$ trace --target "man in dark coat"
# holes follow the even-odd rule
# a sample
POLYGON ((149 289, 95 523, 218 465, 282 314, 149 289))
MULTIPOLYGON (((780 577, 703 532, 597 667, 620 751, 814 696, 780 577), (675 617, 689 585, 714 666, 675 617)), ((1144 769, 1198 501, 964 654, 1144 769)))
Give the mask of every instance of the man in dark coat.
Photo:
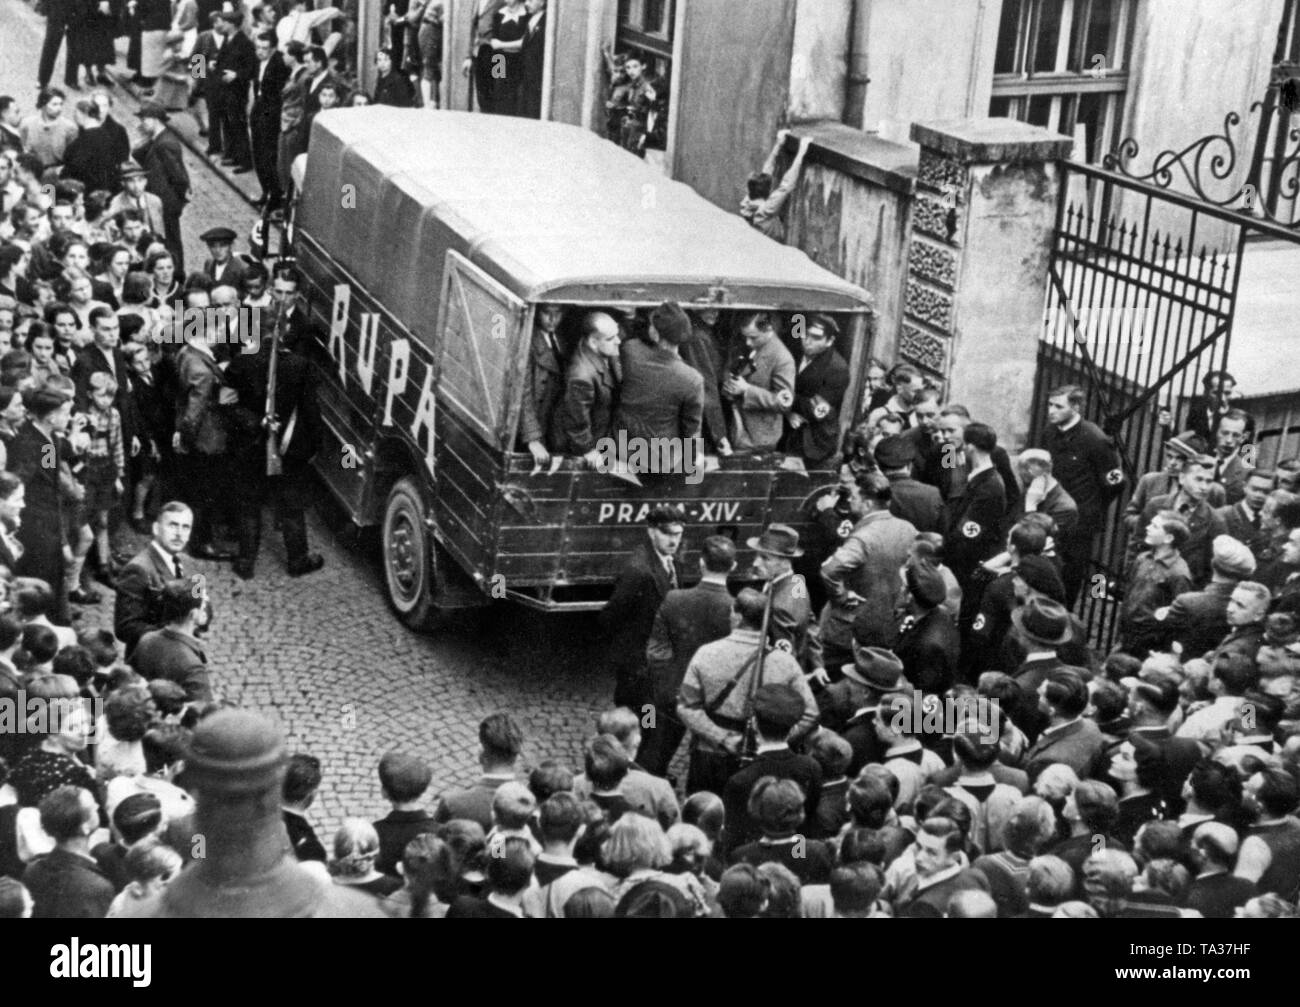
POLYGON ((278 178, 277 161, 283 93, 284 87, 289 77, 289 69, 282 55, 276 48, 275 35, 269 31, 258 34, 255 44, 255 52, 258 62, 252 81, 253 101, 249 120, 252 160, 262 193, 254 205, 277 207, 283 198, 278 178))
POLYGON ((1245 480, 1242 487, 1243 498, 1237 502, 1217 508, 1215 512, 1223 521, 1226 534, 1248 546, 1258 561, 1269 545, 1269 534, 1262 530, 1262 512, 1269 493, 1273 490, 1274 477, 1272 472, 1258 470, 1250 474, 1245 480))
POLYGON ((647 772, 664 776, 685 733, 685 728, 676 717, 676 698, 690 660, 701 645, 725 637, 730 633, 733 599, 727 587, 727 578, 735 566, 736 547, 732 540, 723 536, 710 536, 702 545, 700 560, 701 580, 692 588, 670 590, 656 612, 646 651, 656 721, 650 727, 642 726, 642 742, 636 759, 647 772))
POLYGON ((1007 496, 1003 479, 992 463, 991 454, 997 446, 996 433, 983 423, 969 423, 963 433, 968 470, 965 492, 948 512, 944 557, 946 565, 953 571, 963 588, 967 605, 977 605, 979 598, 970 589, 972 575, 980 564, 1000 551, 1004 541, 1003 523, 1007 513, 1007 496))
POLYGON ((849 384, 849 369, 843 357, 834 347, 839 334, 838 327, 830 317, 817 315, 805 320, 802 337, 803 355, 796 372, 794 392, 794 406, 789 415, 791 435, 787 443, 787 449, 802 456, 811 466, 823 463, 838 451, 841 406, 849 384))
POLYGON ((408 108, 416 105, 414 88, 406 75, 393 67, 393 55, 389 50, 380 49, 376 56, 378 72, 376 78, 374 90, 374 104, 408 108))
POLYGON ((954 684, 960 650, 960 639, 949 615, 940 608, 946 598, 946 586, 942 576, 930 562, 914 559, 905 567, 907 621, 893 649, 903 664, 903 673, 914 688, 928 694, 942 694, 954 684))
POLYGON ((130 367, 120 347, 120 318, 106 307, 93 308, 89 319, 94 341, 79 353, 71 375, 76 387, 77 409, 84 411, 90 406, 90 377, 96 373, 109 373, 118 385, 113 404, 120 414, 124 449, 129 457, 132 452, 134 439, 137 435, 133 421, 136 415, 130 395, 130 367))
POLYGON ((649 337, 654 343, 637 338, 625 338, 620 349, 623 380, 614 426, 632 438, 672 438, 683 441, 701 434, 704 392, 702 375, 679 357, 678 345, 694 337, 690 320, 677 304, 665 302, 652 313, 649 337))
POLYGON ((278 269, 272 285, 276 308, 271 321, 271 332, 263 332, 259 352, 237 354, 228 367, 225 377, 238 396, 238 405, 232 412, 232 446, 235 468, 240 474, 240 553, 233 570, 244 579, 252 578, 261 536, 263 503, 268 493, 273 497, 282 525, 289 576, 297 577, 322 569, 324 558, 308 549, 305 512, 312 495, 311 461, 320 446, 321 424, 313 370, 304 354, 305 347, 291 342, 284 326, 277 326, 277 318, 297 299, 300 278, 295 268, 278 269), (267 477, 269 450, 264 416, 267 403, 272 351, 277 342, 274 434, 276 434, 281 473, 267 477))
POLYGON ((165 622, 159 614, 159 601, 165 582, 185 577, 185 571, 181 556, 189 542, 194 514, 186 504, 174 501, 163 506, 152 528, 153 538, 149 545, 127 563, 118 576, 115 590, 114 633, 124 644, 128 661, 143 634, 165 627, 165 622))
POLYGON ((1147 524, 1156 514, 1166 510, 1174 511, 1187 525, 1189 534, 1179 549, 1195 585, 1203 585, 1209 577, 1213 540, 1227 531, 1224 520, 1210 505, 1207 499, 1211 481, 1213 462, 1207 455, 1184 461, 1178 492, 1151 499, 1140 516, 1127 550, 1126 565, 1131 565, 1143 543, 1147 524))
POLYGON ((195 591, 194 577, 169 580, 162 589, 158 607, 158 617, 167 624, 162 629, 152 630, 141 637, 132 657, 132 667, 149 681, 161 679, 175 682, 185 690, 187 700, 196 703, 210 702, 213 698, 205 650, 195 634, 207 620, 207 599, 205 591, 195 591))
POLYGON ((70 142, 64 154, 62 177, 75 179, 84 183, 86 193, 102 190, 112 192, 116 186, 119 166, 117 137, 104 126, 102 113, 97 105, 88 101, 80 101, 76 107, 77 122, 82 126, 80 134, 70 142))
POLYGON ((1081 779, 1092 776, 1099 767, 1100 756, 1107 744, 1095 722, 1082 716, 1088 704, 1088 689, 1081 675, 1074 669, 1065 668, 1053 671, 1044 678, 1040 691, 1040 706, 1047 718, 1047 726, 1024 755, 1023 764, 1032 782, 1048 765, 1062 763, 1070 766, 1081 779))
POLYGON ((148 177, 147 191, 158 196, 163 206, 164 241, 174 260, 178 274, 184 274, 184 255, 180 221, 182 212, 189 199, 190 181, 184 162, 182 149, 177 138, 166 130, 165 124, 170 116, 158 103, 149 102, 142 105, 138 113, 141 129, 148 139, 133 151, 133 159, 143 167, 148 177))
POLYGON ((522 80, 518 96, 519 102, 517 114, 527 118, 540 119, 546 42, 546 0, 526 0, 529 20, 522 43, 520 63, 522 70, 522 80))
POLYGON ((873 453, 877 466, 890 482, 890 513, 913 524, 918 532, 942 532, 942 501, 939 490, 935 487, 912 478, 912 468, 915 458, 915 441, 900 434, 883 438, 876 446, 873 453))
POLYGON ((221 163, 233 167, 234 173, 246 172, 253 168, 250 147, 248 113, 249 85, 257 71, 257 59, 253 44, 242 30, 243 14, 236 10, 218 14, 214 29, 224 40, 209 71, 215 78, 225 156, 221 163))
POLYGON ((638 711, 653 700, 651 684, 647 674, 647 647, 656 614, 667 593, 678 586, 679 577, 675 559, 684 531, 683 515, 679 509, 665 505, 652 508, 647 515, 647 539, 637 545, 615 581, 613 592, 600 615, 600 622, 609 640, 609 662, 616 680, 614 703, 638 711))
POLYGON ((27 866, 22 879, 34 902, 33 918, 104 919, 116 894, 113 884, 89 852, 89 838, 99 823, 98 809, 94 796, 87 790, 73 786, 62 786, 53 790, 40 802, 40 824, 45 833, 55 840, 56 847, 46 855, 36 858, 27 866))
POLYGON ((1057 648, 1066 643, 1071 637, 1070 613, 1062 605, 1047 598, 1033 596, 1012 613, 1012 621, 1026 650, 1025 660, 1013 671, 1013 676, 1020 687, 1027 692, 1035 692, 1047 676, 1066 666, 1057 654, 1057 648))
MULTIPOLYGON (((552 450, 569 455, 586 456, 596 451, 598 442, 611 434, 617 386, 616 362, 619 354, 618 326, 612 317, 602 312, 591 312, 584 319, 582 337, 569 364, 561 397, 551 421, 549 434, 552 450)), ((594 455, 588 461, 600 460, 594 455)))
POLYGON ((38 91, 44 91, 50 83, 60 48, 64 40, 65 32, 69 33, 65 63, 64 84, 67 89, 78 89, 77 64, 72 42, 71 32, 76 15, 76 0, 48 0, 43 6, 46 20, 44 37, 39 59, 38 72, 38 91))
POLYGON ((564 312, 558 305, 542 304, 535 310, 535 325, 530 344, 530 355, 526 370, 518 440, 532 455, 536 465, 545 465, 549 460, 548 444, 556 407, 565 391, 565 360, 557 333, 564 312))
POLYGON ((24 482, 26 505, 17 537, 24 551, 14 572, 20 576, 34 577, 46 581, 55 595, 52 620, 67 625, 68 618, 64 565, 64 509, 59 477, 60 458, 68 451, 61 435, 68 429, 72 410, 72 400, 46 387, 25 392, 24 401, 29 418, 19 429, 8 450, 8 469, 24 482))

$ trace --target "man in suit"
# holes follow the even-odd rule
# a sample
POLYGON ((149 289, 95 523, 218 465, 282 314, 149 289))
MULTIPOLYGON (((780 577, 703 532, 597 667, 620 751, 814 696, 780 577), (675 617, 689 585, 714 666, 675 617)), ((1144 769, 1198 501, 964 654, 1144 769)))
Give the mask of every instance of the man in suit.
POLYGON ((809 734, 817 722, 817 704, 798 664, 792 656, 777 648, 768 649, 760 634, 766 602, 761 593, 748 588, 741 591, 734 602, 732 631, 727 637, 702 645, 689 663, 678 698, 677 713, 691 734, 691 757, 686 793, 709 790, 720 795, 737 768, 736 760, 752 710, 750 690, 758 670, 758 657, 763 652, 762 684, 792 686, 803 702, 803 713, 787 737, 794 742, 809 734))
POLYGON ((165 229, 164 209, 160 196, 148 191, 148 175, 134 160, 120 165, 119 172, 122 188, 109 204, 106 215, 115 218, 122 210, 133 210, 138 212, 147 232, 152 233, 163 233, 165 229))
MULTIPOLYGON (((1149 501, 1155 497, 1168 495, 1177 492, 1184 461, 1188 458, 1206 454, 1207 443, 1192 431, 1185 431, 1176 437, 1172 437, 1163 445, 1162 466, 1160 470, 1146 473, 1139 478, 1124 511, 1124 521, 1131 534, 1149 501)), ((1222 495, 1222 488, 1216 485, 1211 488, 1210 503, 1216 508, 1224 505, 1225 501, 1222 495)))
POLYGON ((890 483, 880 472, 858 475, 857 482, 863 516, 849 535, 819 571, 829 598, 821 613, 820 626, 824 661, 829 677, 836 680, 843 665, 853 659, 853 638, 875 646, 893 643, 894 624, 893 613, 900 586, 899 574, 917 534, 912 524, 889 513, 890 483))
POLYGON ((146 141, 133 150, 133 158, 146 171, 148 191, 158 196, 162 206, 165 245, 172 254, 178 274, 184 274, 184 253, 180 221, 185 204, 189 201, 190 180, 186 169, 179 140, 164 128, 169 116, 166 110, 155 102, 145 102, 137 113, 146 141))
POLYGON ((212 111, 220 117, 224 154, 222 164, 232 167, 236 175, 253 169, 250 149, 248 113, 249 85, 257 71, 257 58, 253 44, 242 30, 243 14, 238 10, 220 11, 213 29, 223 40, 209 73, 215 76, 215 93, 220 107, 212 111))
POLYGON ((794 406, 789 415, 791 433, 787 442, 787 450, 800 455, 808 465, 821 465, 838 452, 841 408, 850 379, 848 365, 835 346, 840 331, 834 320, 826 316, 814 315, 806 320, 796 314, 794 335, 802 341, 803 355, 797 368, 794 386, 794 406))
POLYGON ((889 481, 891 490, 890 513, 909 522, 920 532, 942 532, 942 500, 938 488, 911 477, 916 454, 915 440, 901 435, 884 437, 876 446, 873 453, 877 466, 889 481))
POLYGON ((66 625, 68 620, 64 557, 65 541, 63 491, 60 485, 60 463, 67 450, 63 436, 71 420, 72 400, 47 386, 23 393, 28 419, 19 429, 8 449, 8 470, 24 482, 26 507, 18 534, 22 555, 14 572, 20 576, 35 577, 45 581, 54 593, 53 621, 66 625))
MULTIPOLYGON (((593 466, 601 459, 596 444, 611 434, 617 387, 616 361, 619 355, 619 329, 613 318, 604 312, 591 312, 583 319, 583 335, 569 364, 558 406, 551 421, 550 436, 552 449, 560 453, 584 457, 593 466)), ((541 348, 541 352, 549 359, 553 352, 548 345, 541 348)), ((544 333, 535 333, 535 341, 544 333)))
POLYGON ((600 622, 609 640, 609 662, 615 677, 614 704, 638 711, 652 702, 651 683, 647 675, 647 645, 657 611, 668 592, 680 584, 675 558, 684 534, 684 518, 679 508, 663 505, 654 507, 647 514, 647 538, 638 544, 616 579, 611 596, 600 614, 600 622))
POLYGON ((1068 385, 1050 391, 1048 402, 1048 427, 1041 446, 1052 456, 1054 474, 1077 505, 1079 518, 1073 533, 1057 542, 1064 561, 1063 575, 1068 605, 1073 605, 1086 577, 1094 539, 1104 526, 1106 513, 1123 488, 1124 472, 1112 439, 1081 415, 1087 399, 1078 385, 1068 385))
POLYGON ((519 440, 532 455, 536 465, 545 465, 549 460, 548 443, 553 443, 552 426, 556 419, 555 410, 565 392, 565 361, 557 330, 563 316, 563 310, 559 305, 543 304, 536 309, 528 366, 525 375, 524 396, 520 419, 519 440))
POLYGON ((1032 597, 1012 613, 1011 619, 1020 636, 1027 651, 1026 656, 1013 675, 1018 685, 1026 692, 1034 692, 1049 675, 1066 666, 1059 658, 1057 648, 1069 640, 1071 633, 1070 615, 1063 605, 1046 598, 1032 597))
POLYGON ((121 415, 124 448, 129 456, 133 451, 133 438, 137 435, 131 422, 135 415, 130 396, 130 368, 120 347, 120 318, 109 308, 101 306, 91 310, 89 319, 94 341, 79 353, 71 375, 76 387, 76 399, 78 410, 88 409, 90 397, 90 377, 96 373, 109 373, 119 386, 113 403, 121 415))
POLYGON ((278 207, 283 198, 277 171, 277 153, 280 130, 283 93, 290 72, 284 58, 276 48, 274 34, 268 31, 260 33, 255 40, 255 53, 258 63, 252 79, 253 101, 249 120, 252 161, 262 193, 253 204, 260 207, 278 207))
POLYGON ((328 83, 335 85, 338 92, 342 94, 342 88, 329 66, 329 59, 323 48, 318 46, 311 46, 305 51, 304 60, 307 71, 303 97, 304 120, 303 125, 302 150, 306 151, 309 144, 311 125, 315 117, 321 110, 320 93, 328 83))
MULTIPOLYGON (((227 387, 223 369, 218 363, 208 342, 206 332, 191 334, 176 356, 176 428, 173 439, 178 475, 187 501, 194 510, 193 554, 202 558, 216 560, 235 558, 233 552, 215 547, 214 511, 230 508, 230 478, 227 469, 227 455, 229 436, 227 408, 235 404, 237 393, 227 387)), ((202 311, 209 316, 210 299, 206 291, 196 288, 186 292, 183 303, 188 311, 202 311)), ((211 318, 212 323, 219 324, 219 319, 211 318)))
POLYGON ((518 781, 517 765, 524 741, 523 733, 510 715, 505 713, 495 713, 487 716, 479 725, 478 733, 480 744, 479 764, 483 774, 469 787, 451 789, 441 794, 434 816, 437 822, 442 823, 460 819, 476 822, 487 832, 493 828, 492 803, 497 789, 504 783, 518 781))
POLYGON ((1232 505, 1242 499, 1246 479, 1252 467, 1242 453, 1248 429, 1253 428, 1253 421, 1245 411, 1233 408, 1222 416, 1215 437, 1215 461, 1213 481, 1223 487, 1227 503, 1232 505))
POLYGON ((132 667, 148 680, 162 679, 174 682, 185 690, 187 701, 194 703, 207 703, 213 699, 205 651, 196 634, 207 624, 209 609, 206 589, 195 590, 194 578, 168 580, 162 588, 157 609, 157 617, 166 624, 162 628, 149 631, 141 637, 132 656, 132 667))
POLYGON ((805 822, 812 822, 820 799, 822 778, 821 766, 810 756, 796 753, 789 748, 788 739, 790 732, 805 714, 804 698, 792 686, 765 683, 755 691, 752 718, 758 743, 755 760, 735 773, 727 780, 722 793, 725 811, 725 848, 730 850, 761 837, 761 830, 748 811, 749 796, 758 780, 768 776, 792 780, 800 786, 805 795, 805 822))
POLYGON ((1159 512, 1169 510, 1176 512, 1188 526, 1189 536, 1180 549, 1180 553, 1186 562, 1194 584, 1203 585, 1209 576, 1213 540, 1226 532, 1223 519, 1209 504, 1207 498, 1212 479, 1214 460, 1205 455, 1185 460, 1180 478, 1180 488, 1176 493, 1150 500, 1139 519, 1128 546, 1126 565, 1130 567, 1144 539, 1147 523, 1159 512))
POLYGON ((1189 850, 1191 857, 1200 869, 1187 892, 1186 906, 1201 913, 1205 919, 1234 919, 1235 911, 1259 893, 1257 884, 1252 880, 1234 875, 1232 871, 1237 861, 1240 842, 1236 831, 1232 826, 1216 821, 1207 821, 1197 825, 1192 835, 1189 850))
POLYGON ((703 542, 699 561, 701 578, 693 588, 670 590, 656 612, 646 651, 653 703, 656 716, 652 726, 642 728, 643 737, 637 758, 648 773, 665 775, 685 733, 685 727, 676 715, 676 698, 690 660, 701 645, 727 636, 731 630, 732 597, 727 587, 727 580, 735 565, 736 546, 732 540, 723 536, 711 536, 703 542))
POLYGON ((1246 545, 1259 560, 1269 544, 1269 535, 1262 528, 1262 512, 1269 493, 1274 489, 1275 473, 1268 470, 1253 470, 1245 479, 1242 486, 1242 498, 1235 503, 1217 508, 1215 512, 1223 522, 1226 534, 1246 545))
POLYGON ((1223 534, 1212 542, 1211 579, 1203 589, 1178 595, 1168 609, 1156 611, 1156 618, 1164 623, 1169 641, 1181 643, 1184 655, 1198 656, 1214 649, 1231 630, 1226 613, 1235 585, 1255 574, 1255 559, 1246 546, 1223 534))
POLYGON ((681 358, 679 347, 694 336, 689 318, 676 302, 664 302, 652 313, 646 338, 626 337, 621 344, 622 383, 614 425, 615 431, 625 431, 629 438, 636 437, 651 441, 655 438, 671 438, 682 444, 701 434, 704 402, 703 376, 681 358))
POLYGON ((943 469, 943 439, 939 432, 940 404, 940 394, 937 390, 928 388, 921 391, 913 405, 913 414, 916 424, 905 429, 900 435, 914 447, 912 474, 920 482, 940 488, 943 469))
POLYGON ((1129 738, 1137 736, 1158 747, 1161 753, 1161 779, 1158 791, 1175 813, 1181 813, 1185 802, 1182 794, 1184 785, 1193 768, 1202 760, 1204 752, 1195 740, 1183 738, 1175 738, 1168 725, 1169 718, 1179 707, 1178 688, 1171 682, 1151 682, 1143 681, 1134 685, 1129 694, 1127 711, 1130 723, 1129 738))
POLYGON ((798 533, 792 526, 774 524, 767 527, 760 536, 748 538, 746 545, 756 553, 753 572, 764 583, 763 594, 772 597, 769 625, 769 640, 773 646, 792 654, 809 675, 821 684, 827 684, 817 625, 814 621, 807 586, 802 576, 793 572, 793 561, 802 556, 798 533))
POLYGON ((248 267, 244 261, 233 254, 233 246, 237 236, 234 230, 228 227, 218 226, 207 230, 199 236, 208 248, 211 257, 203 264, 203 272, 213 280, 214 285, 230 286, 239 289, 242 285, 243 279, 248 267))
POLYGON ((309 72, 304 63, 308 49, 301 41, 290 41, 284 48, 282 54, 288 75, 282 89, 276 152, 277 188, 284 197, 292 190, 291 168, 294 158, 306 150, 307 142, 306 98, 310 79, 309 72))
POLYGON ((1093 775, 1106 742, 1095 722, 1082 716, 1088 704, 1088 690, 1083 678, 1077 670, 1066 667, 1051 671, 1037 688, 1041 709, 1047 720, 1047 725, 1033 745, 1025 753, 1024 766, 1032 781, 1048 766, 1055 763, 1066 763, 1082 780, 1093 775))
MULTIPOLYGON (((1203 393, 1189 400, 1186 426, 1204 440, 1206 444, 1215 443, 1222 420, 1233 407, 1231 403, 1236 384, 1234 376, 1225 371, 1208 371, 1202 380, 1203 393)), ((1246 432, 1253 433, 1254 423, 1250 420, 1246 432)))
MULTIPOLYGON (((991 456, 998 443, 995 432, 984 423, 969 423, 962 434, 967 468, 966 488, 959 500, 949 503, 944 554, 945 562, 957 577, 969 602, 977 605, 978 599, 971 590, 973 574, 980 563, 1000 552, 1004 539, 1003 525, 1007 514, 1007 495, 1004 482, 994 466, 991 456)), ((966 618, 973 618, 973 610, 966 618)))
POLYGON ((126 658, 130 659, 140 639, 145 633, 163 628, 166 624, 159 614, 159 600, 166 582, 184 578, 185 572, 181 557, 189 542, 193 521, 193 513, 187 505, 178 501, 172 501, 163 505, 152 529, 153 537, 149 545, 127 563, 118 576, 115 591, 114 632, 126 647, 126 658))
POLYGON ((903 662, 892 652, 883 648, 859 645, 855 640, 853 661, 841 666, 841 678, 818 693, 817 699, 822 723, 829 729, 841 734, 853 749, 853 756, 848 771, 851 778, 865 765, 874 762, 883 763, 886 749, 875 728, 876 712, 889 695, 911 691, 912 685, 902 676, 903 662))
POLYGON ((796 369, 793 358, 779 338, 766 314, 753 312, 742 316, 738 327, 748 352, 733 363, 722 387, 723 395, 732 401, 732 444, 736 450, 763 451, 775 449, 782 436, 785 416, 793 408, 796 369))
POLYGON ((731 454, 726 417, 723 411, 720 389, 724 360, 719 344, 718 309, 705 307, 689 312, 693 327, 692 338, 681 344, 680 351, 682 359, 703 376, 704 398, 702 429, 707 452, 726 456, 731 454))
POLYGON ((946 586, 942 577, 930 562, 915 559, 908 562, 904 572, 905 587, 904 608, 906 615, 903 629, 893 649, 903 664, 903 673, 915 688, 927 694, 942 695, 955 683, 960 647, 960 639, 950 617, 940 607, 946 598, 946 586))
POLYGON ((74 786, 60 786, 49 793, 40 803, 40 827, 57 843, 52 851, 31 861, 24 872, 22 881, 34 900, 33 918, 101 919, 105 917, 116 894, 113 883, 90 854, 89 839, 99 826, 99 808, 93 795, 86 789, 74 786))

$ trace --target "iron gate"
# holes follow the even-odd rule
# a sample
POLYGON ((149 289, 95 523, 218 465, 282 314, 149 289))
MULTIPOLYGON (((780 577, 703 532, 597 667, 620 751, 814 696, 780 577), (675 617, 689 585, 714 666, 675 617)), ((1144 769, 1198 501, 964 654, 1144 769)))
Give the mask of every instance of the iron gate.
POLYGON ((1229 130, 1240 121, 1234 112, 1226 118, 1224 134, 1205 137, 1180 152, 1164 151, 1146 176, 1128 177, 1126 162, 1138 152, 1137 143, 1128 139, 1106 161, 1106 169, 1066 161, 1049 268, 1049 287, 1035 383, 1031 443, 1041 443, 1050 390, 1064 384, 1079 384, 1089 396, 1085 414, 1115 440, 1126 474, 1125 489, 1094 544, 1090 575, 1077 607, 1097 646, 1109 650, 1117 631, 1118 601, 1114 586, 1122 578, 1127 540, 1122 514, 1139 475, 1158 468, 1164 438, 1184 428, 1188 405, 1208 371, 1226 368, 1243 249, 1248 235, 1262 235, 1297 242, 1300 234, 1275 218, 1245 185, 1220 203, 1202 188, 1202 179, 1231 177, 1236 155, 1229 130), (1169 191, 1177 168, 1196 196, 1169 191))

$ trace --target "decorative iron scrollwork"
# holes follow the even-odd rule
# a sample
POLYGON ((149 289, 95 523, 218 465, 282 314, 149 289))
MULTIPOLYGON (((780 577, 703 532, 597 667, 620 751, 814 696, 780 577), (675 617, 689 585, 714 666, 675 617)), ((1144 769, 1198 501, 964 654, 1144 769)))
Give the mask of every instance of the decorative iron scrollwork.
POLYGON ((1166 149, 1156 155, 1148 172, 1140 174, 1131 165, 1141 148, 1133 136, 1122 140, 1113 152, 1103 158, 1104 168, 1166 190, 1172 187, 1180 171, 1189 192, 1211 206, 1227 208, 1291 228, 1300 228, 1300 126, 1292 124, 1293 113, 1290 107, 1296 90, 1293 79, 1271 83, 1265 99, 1251 104, 1248 115, 1261 112, 1247 182, 1224 196, 1222 183, 1232 178, 1238 166, 1238 146, 1232 131, 1242 123, 1242 116, 1234 111, 1226 114, 1222 132, 1203 136, 1181 150, 1166 149), (1265 148, 1271 143, 1274 156, 1267 158, 1269 168, 1267 180, 1264 176, 1265 148))

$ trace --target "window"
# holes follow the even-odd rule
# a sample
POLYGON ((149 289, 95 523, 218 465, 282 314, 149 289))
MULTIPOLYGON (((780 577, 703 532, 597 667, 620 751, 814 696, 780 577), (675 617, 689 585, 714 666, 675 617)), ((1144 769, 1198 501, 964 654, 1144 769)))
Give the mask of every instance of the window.
POLYGON ((644 157, 647 150, 664 150, 666 146, 669 91, 672 73, 675 0, 619 0, 615 50, 620 64, 609 67, 606 135, 634 153, 644 157), (639 61, 644 70, 635 79, 624 71, 623 58, 639 61))
POLYGON ((1296 0, 1286 0, 1283 16, 1280 23, 1277 44, 1273 60, 1276 70, 1287 70, 1289 75, 1293 75, 1300 67, 1300 24, 1297 20, 1297 13, 1300 6, 1296 0))
POLYGON ((1081 135, 1085 160, 1096 163, 1117 144, 1128 77, 1129 40, 1135 0, 1004 0, 994 62, 994 76, 989 115, 1019 119, 1069 136, 1081 135))

